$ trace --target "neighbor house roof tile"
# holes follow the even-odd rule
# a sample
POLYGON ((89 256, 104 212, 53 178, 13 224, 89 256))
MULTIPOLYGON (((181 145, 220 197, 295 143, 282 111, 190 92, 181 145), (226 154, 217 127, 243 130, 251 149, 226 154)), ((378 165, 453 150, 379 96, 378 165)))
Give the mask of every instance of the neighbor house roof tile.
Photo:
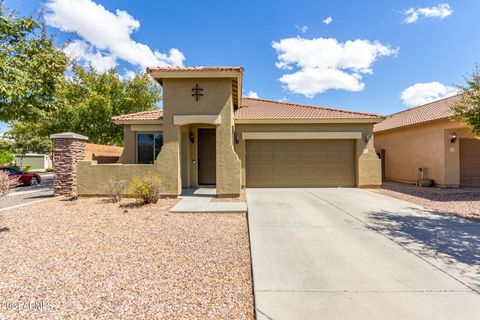
POLYGON ((297 120, 336 119, 374 119, 383 118, 383 116, 373 114, 336 109, 304 105, 290 103, 277 101, 254 98, 243 98, 242 100, 241 107, 236 110, 235 115, 235 119, 242 120, 297 120))
POLYGON ((140 120, 159 120, 163 118, 163 110, 159 109, 155 109, 157 110, 152 110, 134 113, 121 115, 112 117, 113 122, 114 121, 124 121, 133 120, 131 121, 140 120))
POLYGON ((452 114, 451 109, 453 105, 461 100, 462 95, 460 94, 450 97, 449 97, 426 104, 390 115, 383 121, 374 126, 374 132, 378 132, 412 125, 424 123, 436 120, 445 119, 449 118, 452 114))

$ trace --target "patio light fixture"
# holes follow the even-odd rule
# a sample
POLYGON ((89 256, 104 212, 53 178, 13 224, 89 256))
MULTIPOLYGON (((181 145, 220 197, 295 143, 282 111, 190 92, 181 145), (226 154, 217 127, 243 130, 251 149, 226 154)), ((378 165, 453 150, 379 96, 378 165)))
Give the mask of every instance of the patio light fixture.
POLYGON ((194 134, 192 133, 190 133, 189 138, 191 143, 193 144, 195 142, 194 138, 194 134))
POLYGON ((457 135, 454 131, 450 136, 450 139, 451 143, 455 143, 457 139, 457 135))
POLYGON ((238 144, 240 141, 240 135, 237 133, 235 133, 235 144, 238 144))

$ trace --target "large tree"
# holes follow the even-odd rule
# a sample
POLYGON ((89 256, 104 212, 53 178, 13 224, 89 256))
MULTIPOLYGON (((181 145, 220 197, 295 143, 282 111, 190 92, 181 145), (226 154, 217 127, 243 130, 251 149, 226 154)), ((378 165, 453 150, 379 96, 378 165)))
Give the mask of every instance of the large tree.
POLYGON ((55 47, 53 39, 47 35, 45 25, 42 21, 38 21, 32 17, 19 17, 13 12, 6 13, 2 2, 0 2, 0 121, 10 122, 15 120, 34 121, 46 112, 50 112, 55 107, 55 95, 59 86, 63 81, 68 62, 64 53, 59 49, 55 47))
POLYGON ((462 120, 472 127, 472 131, 475 135, 480 136, 480 68, 477 66, 475 71, 470 77, 466 79, 466 84, 460 87, 462 95, 462 99, 458 103, 454 105, 452 109, 453 113, 453 118, 458 120, 462 120))
POLYGON ((88 136, 91 143, 121 145, 123 141, 123 131, 121 126, 113 124, 110 117, 118 115, 154 109, 161 99, 160 87, 152 81, 147 74, 141 73, 130 79, 122 79, 114 69, 100 73, 91 68, 85 70, 82 66, 74 65, 70 76, 66 78, 57 95, 57 103, 56 108, 42 117, 34 126, 39 126, 37 131, 39 135, 47 136, 52 133, 69 131, 88 136))

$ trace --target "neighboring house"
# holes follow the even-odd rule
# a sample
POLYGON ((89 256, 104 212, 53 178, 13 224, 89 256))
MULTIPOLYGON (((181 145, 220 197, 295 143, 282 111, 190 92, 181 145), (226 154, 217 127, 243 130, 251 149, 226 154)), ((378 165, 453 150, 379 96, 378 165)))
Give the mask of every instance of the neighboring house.
POLYGON ((461 99, 461 95, 456 95, 388 116, 383 122, 376 124, 374 128, 375 136, 375 147, 378 153, 382 154, 382 170, 385 180, 413 183, 417 182, 419 169, 424 167, 424 178, 433 179, 437 185, 443 187, 480 186, 480 141, 473 136, 469 127, 465 123, 451 120, 451 106, 461 99))
POLYGON ((103 194, 105 180, 128 180, 136 175, 157 174, 161 177, 167 195, 178 196, 182 188, 215 184, 218 196, 238 195, 242 187, 360 187, 380 186, 381 181, 381 165, 373 145, 373 124, 384 119, 378 115, 259 99, 241 98, 243 67, 177 67, 173 68, 148 68, 147 72, 163 86, 163 109, 113 117, 115 123, 124 127, 124 151, 118 164, 107 164, 101 165, 91 161, 78 162, 78 194, 83 195, 103 194))
POLYGON ((45 171, 52 168, 52 162, 49 156, 45 154, 28 153, 24 155, 16 154, 15 157, 15 164, 21 168, 30 167, 29 170, 34 171, 45 171))

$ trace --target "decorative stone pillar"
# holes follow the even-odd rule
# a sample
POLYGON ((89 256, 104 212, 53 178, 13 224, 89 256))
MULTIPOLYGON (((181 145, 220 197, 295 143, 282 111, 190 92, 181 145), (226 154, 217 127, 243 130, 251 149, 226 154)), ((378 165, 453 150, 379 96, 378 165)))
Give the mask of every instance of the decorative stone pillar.
POLYGON ((88 137, 69 132, 50 135, 53 141, 53 166, 55 171, 54 178, 54 196, 77 196, 77 162, 85 159, 86 153, 86 142, 88 141, 88 137))

